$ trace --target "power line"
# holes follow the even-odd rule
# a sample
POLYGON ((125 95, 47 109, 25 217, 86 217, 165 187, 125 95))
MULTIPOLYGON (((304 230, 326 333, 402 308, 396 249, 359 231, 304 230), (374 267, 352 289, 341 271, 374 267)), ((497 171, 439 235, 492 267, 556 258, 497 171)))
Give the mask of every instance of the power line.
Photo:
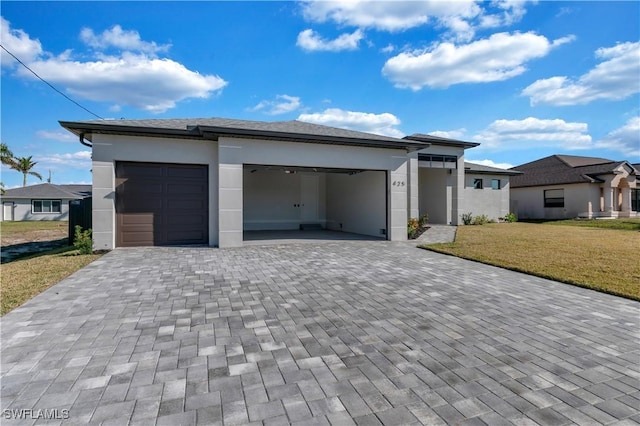
POLYGON ((0 43, 0 47, 11 56, 20 64, 24 67, 39 79, 46 84, 52 89, 59 94, 76 105, 97 118, 103 120, 104 118, 96 114, 77 102, 55 87, 47 81, 41 77, 34 71, 0 43))

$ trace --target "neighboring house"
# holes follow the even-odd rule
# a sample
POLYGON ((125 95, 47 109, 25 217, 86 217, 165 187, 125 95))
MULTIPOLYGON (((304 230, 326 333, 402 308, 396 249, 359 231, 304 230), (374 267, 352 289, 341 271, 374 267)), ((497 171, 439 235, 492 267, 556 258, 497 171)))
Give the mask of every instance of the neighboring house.
POLYGON ((521 219, 599 218, 638 217, 638 192, 637 181, 639 173, 637 168, 627 161, 616 161, 600 158, 565 155, 552 155, 514 168, 523 173, 511 178, 511 207, 521 219))
POLYGON ((480 215, 485 215, 491 220, 499 221, 510 213, 510 181, 512 177, 521 175, 522 172, 514 170, 507 170, 465 162, 465 189, 464 198, 465 212, 471 213, 475 216, 480 215))
POLYGON ((46 183, 23 187, 8 189, 1 197, 3 208, 2 221, 21 221, 28 220, 32 221, 51 220, 68 220, 69 210, 69 202, 73 200, 85 198, 91 196, 91 185, 58 185, 46 183))
POLYGON ((400 139, 296 121, 266 122, 211 118, 203 119, 109 120, 78 122, 61 122, 62 126, 78 136, 81 143, 92 146, 93 194, 93 236, 95 249, 109 249, 120 246, 183 244, 205 244, 222 247, 241 246, 246 231, 295 229, 314 227, 362 234, 398 241, 407 240, 407 219, 427 213, 432 223, 458 224, 462 213, 470 208, 466 203, 464 151, 479 144, 418 134, 400 139))

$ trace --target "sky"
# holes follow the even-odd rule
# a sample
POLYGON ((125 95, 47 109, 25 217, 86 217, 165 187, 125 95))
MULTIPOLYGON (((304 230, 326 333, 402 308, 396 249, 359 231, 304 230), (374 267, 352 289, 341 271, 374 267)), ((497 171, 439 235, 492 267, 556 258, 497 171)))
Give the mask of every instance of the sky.
MULTIPOLYGON (((418 132, 482 143, 464 153, 467 161, 507 168, 555 154, 584 155, 640 163, 640 2, 550 1, 351 1, 169 2, 35 2, 1 1, 0 44, 43 79, 44 83, 2 49, 1 53, 1 138, 17 156, 33 156, 36 172, 56 183, 91 183, 91 152, 58 124, 59 120, 221 117, 265 121, 298 120, 398 137, 418 132)), ((1 179, 7 189, 22 185, 22 175, 3 166, 1 179)), ((28 185, 41 182, 29 175, 28 185)))

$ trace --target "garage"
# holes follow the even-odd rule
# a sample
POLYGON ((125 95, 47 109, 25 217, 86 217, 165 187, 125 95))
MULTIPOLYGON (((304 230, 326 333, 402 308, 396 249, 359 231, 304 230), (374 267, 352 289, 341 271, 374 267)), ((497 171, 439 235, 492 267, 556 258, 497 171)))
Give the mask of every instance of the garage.
POLYGON ((117 247, 174 245, 191 244, 208 244, 209 238, 208 220, 209 216, 208 169, 208 165, 132 162, 116 162, 115 172, 116 242, 117 247))
MULTIPOLYGON (((245 164, 243 168, 243 229, 245 239, 253 239, 262 234, 267 236, 278 235, 273 233, 255 233, 262 231, 317 231, 324 230, 364 236, 380 239, 386 239, 388 226, 387 203, 386 171, 339 168, 245 164)), ((283 232, 281 238, 292 238, 290 233, 283 232)), ((296 234, 300 239, 305 236, 296 234)), ((335 235, 327 232, 326 236, 335 235)))

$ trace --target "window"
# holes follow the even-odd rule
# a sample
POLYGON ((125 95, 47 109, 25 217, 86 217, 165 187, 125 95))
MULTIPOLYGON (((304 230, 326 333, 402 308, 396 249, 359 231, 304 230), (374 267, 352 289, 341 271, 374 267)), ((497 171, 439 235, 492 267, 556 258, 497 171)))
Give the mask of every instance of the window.
POLYGON ((501 183, 500 179, 492 179, 491 184, 492 189, 495 190, 500 190, 501 188, 501 183))
POLYGON ((436 168, 457 169, 457 164, 458 159, 456 156, 446 155, 419 154, 418 154, 418 160, 423 163, 423 167, 436 168))
POLYGON ((483 189, 483 180, 480 178, 474 178, 473 183, 473 185, 474 189, 483 189))
POLYGON ((564 189, 554 189, 552 190, 544 190, 544 207, 547 208, 564 207, 564 189))
POLYGON ((32 200, 32 213, 61 213, 61 200, 32 200))
POLYGON ((632 199, 631 202, 631 210, 636 211, 636 212, 640 211, 640 189, 632 189, 631 192, 632 199))

